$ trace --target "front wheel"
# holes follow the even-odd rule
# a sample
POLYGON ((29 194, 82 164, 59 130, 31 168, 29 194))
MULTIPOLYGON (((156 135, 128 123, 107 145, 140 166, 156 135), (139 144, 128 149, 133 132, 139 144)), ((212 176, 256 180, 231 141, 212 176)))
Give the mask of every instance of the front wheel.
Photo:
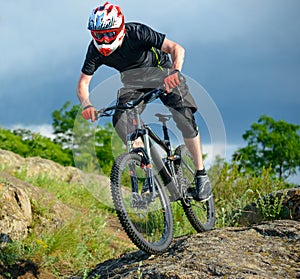
POLYGON ((159 254, 165 251, 171 243, 173 236, 173 217, 169 199, 162 183, 158 176, 154 176, 152 184, 152 190, 149 191, 149 179, 147 179, 147 171, 142 161, 142 157, 138 154, 134 153, 126 153, 121 155, 116 159, 111 172, 111 191, 114 204, 120 223, 131 240, 136 246, 142 250, 151 254, 159 254))
POLYGON ((215 221, 215 216, 214 199, 213 194, 209 200, 203 202, 194 200, 188 193, 187 188, 195 188, 194 175, 194 166, 192 158, 190 153, 185 145, 181 145, 176 148, 175 153, 180 159, 175 164, 175 170, 183 193, 182 204, 185 213, 188 219, 197 232, 201 232, 210 230, 214 227, 215 221))

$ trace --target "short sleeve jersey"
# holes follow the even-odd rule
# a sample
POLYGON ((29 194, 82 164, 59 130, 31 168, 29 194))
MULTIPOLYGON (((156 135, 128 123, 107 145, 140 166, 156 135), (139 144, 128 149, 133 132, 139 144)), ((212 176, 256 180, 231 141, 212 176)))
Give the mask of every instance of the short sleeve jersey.
POLYGON ((82 68, 82 72, 87 75, 93 75, 96 70, 102 65, 105 65, 114 68, 120 72, 136 68, 151 67, 156 67, 160 66, 164 68, 171 68, 171 62, 168 55, 160 50, 165 39, 165 35, 154 30, 146 25, 139 23, 126 23, 125 25, 126 33, 121 46, 111 54, 107 56, 100 55, 92 40, 88 48, 85 60, 82 68))

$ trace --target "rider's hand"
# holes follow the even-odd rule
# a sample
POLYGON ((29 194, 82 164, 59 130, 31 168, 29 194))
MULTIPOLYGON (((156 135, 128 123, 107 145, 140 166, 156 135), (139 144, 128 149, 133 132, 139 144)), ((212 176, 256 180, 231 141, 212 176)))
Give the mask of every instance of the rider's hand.
POLYGON ((180 71, 178 70, 173 70, 164 80, 165 90, 166 88, 167 93, 170 93, 173 88, 177 87, 180 83, 180 71))
POLYGON ((96 119, 96 110, 93 105, 88 105, 83 109, 82 114, 83 118, 87 120, 91 119, 93 123, 96 119))

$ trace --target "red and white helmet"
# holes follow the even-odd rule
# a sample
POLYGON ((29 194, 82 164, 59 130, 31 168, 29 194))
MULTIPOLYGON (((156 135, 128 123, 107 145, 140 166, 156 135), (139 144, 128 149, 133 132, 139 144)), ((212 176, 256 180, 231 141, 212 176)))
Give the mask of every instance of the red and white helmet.
POLYGON ((108 56, 119 47, 122 43, 123 39, 125 35, 125 29, 124 16, 119 6, 114 5, 107 2, 103 5, 98 7, 93 10, 88 23, 88 28, 91 32, 93 39, 94 44, 102 55, 108 56))

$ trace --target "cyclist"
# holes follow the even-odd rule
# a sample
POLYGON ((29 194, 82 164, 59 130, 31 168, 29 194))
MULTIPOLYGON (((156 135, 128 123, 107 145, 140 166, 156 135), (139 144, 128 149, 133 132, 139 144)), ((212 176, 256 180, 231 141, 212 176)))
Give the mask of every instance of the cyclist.
MULTIPOLYGON (((192 194, 196 200, 208 200, 212 192, 209 179, 204 168, 199 134, 194 115, 197 109, 195 102, 188 89, 185 79, 181 73, 184 60, 184 48, 177 43, 166 38, 166 35, 155 31, 147 25, 139 23, 125 23, 124 16, 120 7, 107 2, 94 9, 89 19, 88 26, 92 36, 92 40, 89 45, 77 86, 77 95, 83 108, 82 115, 85 119, 95 121, 95 109, 89 99, 89 85, 95 71, 103 64, 116 69, 121 73, 121 80, 124 85, 118 92, 118 102, 123 103, 135 98, 150 88, 156 88, 163 83, 168 94, 160 99, 170 111, 176 124, 183 136, 186 145, 192 155, 195 167, 195 189, 192 194)), ((113 117, 113 124, 120 137, 126 142, 127 131, 123 128, 128 126, 126 113, 117 110, 113 117)))

